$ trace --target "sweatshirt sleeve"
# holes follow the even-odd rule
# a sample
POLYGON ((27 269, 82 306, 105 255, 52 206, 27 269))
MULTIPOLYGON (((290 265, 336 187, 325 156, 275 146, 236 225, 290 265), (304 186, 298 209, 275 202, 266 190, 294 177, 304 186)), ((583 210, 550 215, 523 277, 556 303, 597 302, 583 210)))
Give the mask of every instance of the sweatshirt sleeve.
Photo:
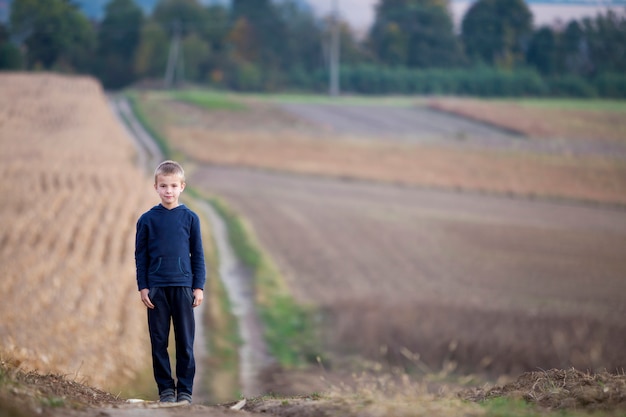
POLYGON ((135 247, 135 253, 136 275, 138 290, 148 288, 148 269, 149 265, 148 248, 148 229, 142 221, 142 217, 137 221, 135 247))
POLYGON ((201 235, 200 221, 198 217, 194 212, 190 233, 190 253, 193 278, 192 285, 192 289, 204 289, 206 278, 206 269, 204 257, 204 253, 201 235))

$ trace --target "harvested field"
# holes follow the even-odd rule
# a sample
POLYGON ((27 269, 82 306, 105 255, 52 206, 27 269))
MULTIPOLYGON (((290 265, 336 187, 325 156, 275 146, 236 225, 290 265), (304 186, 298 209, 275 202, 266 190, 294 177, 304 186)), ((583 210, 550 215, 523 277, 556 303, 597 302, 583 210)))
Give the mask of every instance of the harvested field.
POLYGON ((511 101, 490 102, 485 100, 452 98, 438 98, 430 101, 429 108, 461 116, 473 120, 486 123, 524 135, 531 138, 544 139, 564 139, 569 141, 580 140, 595 142, 596 146, 612 142, 626 145, 626 119, 624 110, 595 111, 591 110, 551 108, 530 106, 511 101))
POLYGON ((136 165, 133 144, 110 110, 105 94, 95 80, 82 77, 67 77, 50 74, 4 74, 0 75, 0 171, 2 178, 1 192, 5 199, 0 210, 0 263, 3 267, 0 289, 3 299, 0 305, 0 357, 18 361, 21 368, 69 374, 102 387, 111 387, 124 382, 148 365, 149 353, 145 315, 136 291, 134 263, 134 230, 137 217, 155 202, 149 181, 136 165))
POLYGON ((326 312, 326 340, 332 351, 344 354, 358 353, 387 364, 403 364, 430 371, 446 368, 464 373, 511 374, 541 368, 576 366, 581 369, 618 369, 624 366, 625 339, 616 336, 626 331, 623 319, 626 309, 622 295, 626 288, 622 278, 626 270, 626 216, 622 210, 439 191, 307 177, 293 177, 250 170, 210 167, 197 169, 194 182, 230 201, 253 225, 261 241, 284 273, 295 296, 302 302, 316 305, 326 312))
MULTIPOLYGON (((626 263, 626 216, 623 209, 626 181, 626 159, 591 148, 576 154, 558 147, 548 148, 476 141, 423 140, 420 144, 392 136, 338 134, 331 128, 262 103, 251 103, 247 111, 207 111, 162 97, 144 96, 146 107, 178 152, 189 155, 197 164, 193 183, 204 183, 203 189, 226 198, 250 221, 263 245, 277 262, 298 300, 318 306, 325 314, 325 339, 331 352, 327 366, 341 366, 342 358, 356 353, 383 363, 408 365, 426 372, 438 370, 499 375, 543 368, 576 366, 585 369, 616 369, 624 366, 624 325, 621 319, 626 311, 623 298, 626 263)), ((363 115, 372 109, 364 106, 363 115)))
MULTIPOLYGON (((159 125, 163 134, 172 140, 175 150, 193 157, 196 162, 259 168, 297 173, 376 181, 398 184, 509 195, 590 201, 626 205, 626 148, 617 156, 603 149, 589 149, 586 143, 572 145, 561 141, 524 142, 519 139, 471 138, 464 140, 441 139, 417 132, 409 139, 400 133, 360 135, 361 119, 356 119, 353 133, 338 132, 330 125, 322 125, 302 116, 304 109, 300 106, 298 112, 282 110, 266 103, 248 103, 248 109, 241 111, 220 110, 208 112, 190 105, 169 100, 164 96, 145 93, 143 99, 152 119, 159 125)), ((375 117, 379 112, 377 107, 361 106, 362 118, 375 117)), ((310 105, 310 111, 320 116, 319 106, 310 105)), ((349 117, 343 121, 344 130, 350 121, 349 117)), ((391 115, 393 107, 386 110, 391 115)), ((330 113, 327 108, 322 114, 330 113)))

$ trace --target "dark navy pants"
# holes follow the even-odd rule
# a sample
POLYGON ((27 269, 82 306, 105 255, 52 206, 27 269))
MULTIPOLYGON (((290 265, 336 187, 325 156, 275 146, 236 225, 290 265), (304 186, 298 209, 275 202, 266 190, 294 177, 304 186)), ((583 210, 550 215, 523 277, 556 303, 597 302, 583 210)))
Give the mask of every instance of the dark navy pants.
POLYGON ((159 287, 150 289, 149 296, 155 307, 154 309, 148 309, 148 323, 152 348, 152 353, 154 376, 160 393, 166 389, 177 389, 179 393, 185 393, 192 394, 193 382, 195 374, 195 362, 193 350, 195 331, 195 325, 193 307, 193 295, 191 287, 159 287), (176 371, 177 385, 172 377, 168 348, 170 329, 170 321, 173 325, 176 351, 176 371))

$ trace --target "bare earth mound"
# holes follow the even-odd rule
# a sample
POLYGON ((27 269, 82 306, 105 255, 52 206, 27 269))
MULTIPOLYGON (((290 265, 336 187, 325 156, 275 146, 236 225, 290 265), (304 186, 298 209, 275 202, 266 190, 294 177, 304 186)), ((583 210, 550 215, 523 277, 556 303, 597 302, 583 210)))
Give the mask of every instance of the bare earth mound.
MULTIPOLYGON (((274 415, 284 417, 334 417, 364 417, 386 415, 413 417, 434 415, 455 417, 461 415, 470 417, 484 415, 484 410, 470 403, 492 401, 499 398, 523 401, 536 407, 538 412, 545 410, 586 410, 605 413, 626 412, 626 375, 620 374, 600 373, 596 375, 573 370, 553 370, 522 374, 517 380, 508 384, 485 389, 479 388, 457 392, 457 397, 464 401, 456 401, 450 396, 431 396, 406 388, 404 394, 392 393, 380 394, 370 390, 364 390, 357 393, 341 392, 284 398, 273 398, 269 397, 249 399, 243 407, 247 415, 274 415)), ((9 417, 24 417, 32 415, 91 417, 100 416, 132 417, 143 416, 148 412, 152 415, 178 417, 192 417, 197 416, 214 417, 231 416, 238 413, 228 409, 236 403, 214 406, 198 405, 172 408, 146 409, 149 405, 131 405, 111 394, 55 374, 23 373, 3 363, 0 367, 2 382, 0 386, 0 412, 9 417)))
POLYGON ((475 389, 461 393, 460 396, 471 401, 483 401, 500 397, 518 398, 546 409, 554 410, 571 409, 601 410, 605 411, 614 410, 622 410, 626 413, 626 374, 613 374, 606 372, 595 374, 586 373, 573 369, 564 370, 554 369, 546 371, 538 371, 523 374, 513 382, 505 385, 488 389, 475 389))

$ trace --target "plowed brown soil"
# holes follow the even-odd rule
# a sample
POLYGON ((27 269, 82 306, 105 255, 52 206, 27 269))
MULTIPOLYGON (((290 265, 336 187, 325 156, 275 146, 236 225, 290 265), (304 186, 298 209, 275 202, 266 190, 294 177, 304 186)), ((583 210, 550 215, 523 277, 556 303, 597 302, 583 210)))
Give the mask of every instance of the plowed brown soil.
MULTIPOLYGON (((252 225, 300 300, 319 306, 325 315, 324 332, 330 351, 340 355, 360 354, 385 364, 407 366, 430 372, 482 373, 513 376, 532 369, 575 366, 584 369, 622 369, 626 342, 613 336, 626 331, 621 319, 626 311, 622 276, 626 271, 626 217, 622 209, 595 203, 623 203, 617 191, 626 187, 625 160, 591 150, 574 156, 556 149, 547 152, 540 147, 484 143, 479 140, 452 144, 442 141, 411 143, 388 136, 348 137, 279 109, 255 102, 245 112, 205 111, 186 104, 165 101, 153 102, 153 118, 160 120, 174 147, 199 163, 193 180, 230 201, 252 225), (205 163, 252 168, 207 167, 205 163)), ((359 120, 376 119, 379 109, 363 106, 359 120)), ((337 366, 334 358, 329 357, 327 367, 337 366)))

